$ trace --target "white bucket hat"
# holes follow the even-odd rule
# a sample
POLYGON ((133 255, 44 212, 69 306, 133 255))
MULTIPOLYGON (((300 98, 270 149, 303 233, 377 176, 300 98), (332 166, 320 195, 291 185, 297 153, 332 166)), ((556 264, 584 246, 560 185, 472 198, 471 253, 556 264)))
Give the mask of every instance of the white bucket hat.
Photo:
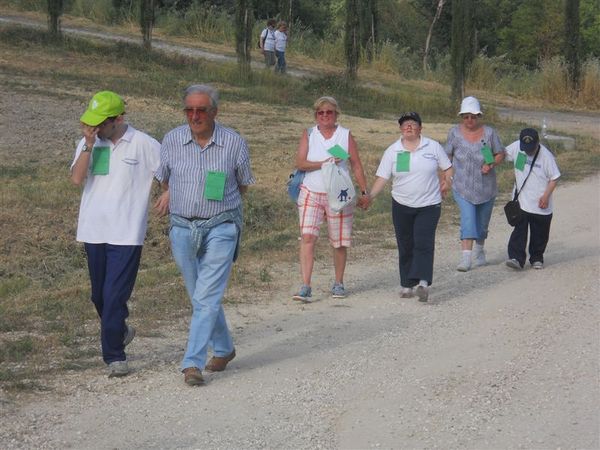
POLYGON ((470 96, 466 97, 462 100, 459 115, 470 113, 471 114, 482 114, 482 113, 479 101, 474 97, 470 96))

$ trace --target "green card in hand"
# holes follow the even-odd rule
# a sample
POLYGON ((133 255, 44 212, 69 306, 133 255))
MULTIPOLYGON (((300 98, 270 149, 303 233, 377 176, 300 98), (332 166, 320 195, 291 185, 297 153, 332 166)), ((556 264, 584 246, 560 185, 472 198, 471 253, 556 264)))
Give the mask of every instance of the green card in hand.
POLYGON ((346 160, 349 158, 349 154, 338 144, 335 145, 327 150, 330 154, 336 158, 343 159, 341 160, 346 160))
POLYGON ((411 153, 409 152, 401 152, 397 154, 396 167, 396 172, 409 172, 410 170, 410 159, 411 153))
POLYGON ((93 147, 92 158, 92 175, 109 175, 110 155, 110 147, 93 147))
POLYGON ((490 164, 494 163, 495 160, 490 147, 486 145, 485 145, 481 148, 481 152, 484 158, 485 164, 490 164))
POLYGON ((521 152, 518 152, 517 157, 514 162, 514 166, 517 170, 522 171, 524 170, 527 157, 525 153, 521 152))
POLYGON ((211 200, 222 201, 224 196, 224 191, 226 179, 226 173, 217 171, 209 171, 206 178, 204 189, 204 196, 207 200, 211 200))

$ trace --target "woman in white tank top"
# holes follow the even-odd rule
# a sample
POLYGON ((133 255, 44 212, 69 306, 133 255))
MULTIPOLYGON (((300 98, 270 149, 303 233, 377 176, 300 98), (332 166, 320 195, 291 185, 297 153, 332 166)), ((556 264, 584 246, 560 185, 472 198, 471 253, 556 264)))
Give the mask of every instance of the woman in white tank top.
POLYGON ((339 212, 333 212, 329 206, 321 169, 322 164, 327 161, 334 160, 342 170, 347 171, 351 168, 361 193, 358 203, 358 207, 365 207, 367 199, 367 181, 354 139, 349 130, 337 124, 339 112, 337 101, 331 97, 321 97, 314 103, 315 126, 304 131, 299 143, 296 159, 296 168, 306 172, 297 203, 301 231, 300 260, 303 284, 293 299, 310 303, 312 295, 311 282, 314 259, 315 246, 323 220, 327 219, 329 240, 333 248, 335 279, 331 292, 334 298, 345 298, 343 280, 347 257, 347 249, 350 245, 353 216, 353 205, 348 206, 339 212), (341 154, 345 158, 335 157, 329 152, 333 148, 337 148, 336 156, 341 154))

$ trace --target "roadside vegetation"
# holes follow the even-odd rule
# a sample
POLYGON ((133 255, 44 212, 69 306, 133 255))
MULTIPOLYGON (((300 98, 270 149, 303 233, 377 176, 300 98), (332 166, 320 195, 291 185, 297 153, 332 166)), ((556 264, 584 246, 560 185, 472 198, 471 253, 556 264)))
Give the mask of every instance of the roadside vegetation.
MULTIPOLYGON (((92 93, 102 89, 116 90, 128 100, 127 113, 132 124, 161 140, 165 132, 183 122, 179 95, 185 86, 195 82, 213 83, 223 95, 219 119, 248 138, 257 183, 246 196, 243 246, 225 302, 273 302, 272 293, 296 285, 298 275, 288 270, 296 265, 298 236, 295 209, 286 196, 285 183, 292 168, 297 142, 302 130, 312 123, 310 105, 320 95, 334 95, 344 111, 340 122, 349 127, 357 139, 370 185, 381 154, 398 136, 397 113, 416 109, 425 119, 424 133, 443 142, 450 125, 456 121, 456 106, 451 102, 442 57, 435 70, 423 77, 400 76, 384 46, 380 56, 359 72, 359 83, 349 84, 335 74, 339 67, 331 63, 326 75, 303 79, 280 77, 265 71, 255 71, 250 81, 241 77, 235 64, 220 64, 149 51, 132 44, 108 44, 69 37, 53 39, 48 33, 2 25, 0 31, 2 95, 13 126, 6 126, 0 145, 0 196, 3 205, 0 263, 0 386, 9 389, 44 389, 44 377, 59 371, 100 367, 97 319, 90 301, 85 259, 82 247, 74 240, 80 193, 68 180, 68 170, 79 133, 77 121, 92 93), (30 133, 36 139, 24 139, 21 133, 30 133)), ((583 106, 560 97, 560 59, 537 70, 520 73, 498 58, 474 64, 468 83, 469 90, 485 100, 486 120, 498 128, 504 144, 514 141, 522 124, 500 123, 491 102, 518 103, 530 97, 541 104, 597 109, 600 101, 600 71, 597 60, 588 62, 590 100, 583 106), (537 89, 549 91, 542 96, 537 89)), ((161 329, 188 315, 188 301, 169 250, 166 221, 152 215, 135 292, 129 305, 140 336, 161 336, 161 329)), ((382 251, 396 251, 389 214, 389 195, 382 195, 367 214, 358 213, 351 261, 382 251)), ((575 151, 552 145, 566 182, 597 172, 600 165, 599 141, 577 135, 575 151)), ((458 215, 452 202, 445 201, 441 227, 457 227, 458 215)), ((506 197, 513 181, 509 166, 499 168, 500 190, 506 197)), ((323 67, 323 61, 311 64, 311 55, 294 50, 289 57, 299 56, 307 69, 323 67)), ((322 239, 317 254, 325 265, 330 259, 326 239, 322 239)), ((214 41, 222 43, 230 39, 213 32, 214 41)), ((182 25, 169 25, 165 18, 164 29, 182 30, 182 25)))

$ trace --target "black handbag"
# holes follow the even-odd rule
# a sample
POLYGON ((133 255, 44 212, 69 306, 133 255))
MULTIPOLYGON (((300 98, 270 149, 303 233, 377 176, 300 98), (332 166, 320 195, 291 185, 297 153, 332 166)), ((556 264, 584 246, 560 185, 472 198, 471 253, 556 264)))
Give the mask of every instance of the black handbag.
POLYGON ((515 183, 515 193, 513 199, 507 202, 504 207, 504 211, 508 222, 512 227, 516 226, 520 222, 522 218, 524 213, 519 204, 518 197, 531 173, 535 162, 539 153, 539 148, 534 157, 528 174, 519 190, 516 189, 516 180, 515 183))

